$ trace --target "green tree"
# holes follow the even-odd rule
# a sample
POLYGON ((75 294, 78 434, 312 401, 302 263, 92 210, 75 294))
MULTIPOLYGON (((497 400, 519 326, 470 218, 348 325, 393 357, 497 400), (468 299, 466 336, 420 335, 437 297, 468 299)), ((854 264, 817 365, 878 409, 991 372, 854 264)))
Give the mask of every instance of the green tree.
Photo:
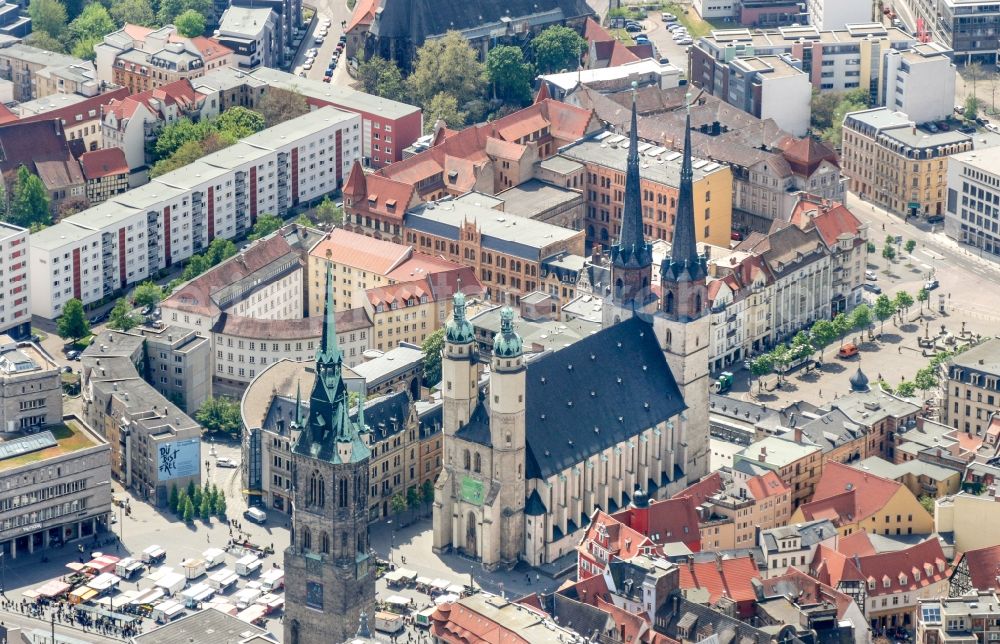
POLYGON ((214 508, 214 513, 220 521, 226 521, 226 513, 227 509, 226 502, 224 495, 219 495, 214 508))
POLYGON ((49 206, 49 197, 44 185, 39 177, 28 170, 25 166, 21 165, 17 170, 7 219, 9 223, 27 228, 36 223, 51 225, 51 216, 49 206))
POLYGON ((812 343, 815 349, 818 353, 818 359, 822 360, 822 352, 828 346, 837 338, 838 333, 833 321, 827 320, 820 320, 813 324, 810 331, 812 343))
POLYGON ((896 243, 895 241, 895 237, 891 234, 887 234, 885 238, 884 243, 887 245, 892 245, 896 243))
POLYGON ((178 494, 178 498, 175 511, 174 511, 176 515, 182 516, 188 499, 189 499, 186 489, 180 489, 178 494))
POLYGON ((26 44, 30 45, 34 47, 48 51, 59 53, 66 53, 66 46, 58 39, 50 35, 46 32, 39 30, 31 33, 25 40, 26 44))
POLYGON ((360 63, 357 70, 358 78, 361 82, 363 89, 367 93, 386 98, 392 98, 398 100, 405 95, 406 87, 400 69, 394 62, 378 56, 373 56, 360 63))
POLYGON ((879 320, 880 324, 880 335, 884 330, 884 324, 885 320, 893 316, 895 312, 895 303, 885 294, 880 294, 877 298, 874 304, 873 311, 875 318, 879 320))
POLYGON ((150 172, 151 177, 157 177, 187 165, 206 155, 224 148, 236 141, 229 137, 225 137, 216 132, 209 132, 203 139, 185 142, 168 158, 157 161, 150 172))
POLYGON ((109 318, 108 327, 114 329, 121 331, 128 331, 139 325, 139 321, 132 311, 132 307, 126 298, 119 298, 116 302, 110 314, 109 318))
POLYGON ((770 353, 775 372, 778 374, 779 382, 783 380, 785 371, 792 360, 792 353, 789 347, 785 343, 780 343, 774 347, 770 353))
POLYGON ((846 335, 852 331, 852 319, 844 313, 838 313, 831 322, 835 331, 836 337, 840 339, 841 343, 846 335))
POLYGON ((977 117, 980 106, 979 100, 974 95, 968 95, 965 100, 963 116, 969 120, 973 120, 977 117))
POLYGON ((836 92, 822 92, 814 88, 811 101, 811 127, 814 132, 821 132, 827 130, 832 126, 834 111, 841 100, 841 95, 836 92))
MULTIPOLYGON (((456 100, 459 96, 464 101, 482 96, 485 85, 484 65, 478 61, 476 53, 467 40, 457 32, 451 30, 442 38, 427 41, 416 51, 416 58, 412 72, 406 82, 411 95, 426 111, 439 94, 444 93, 456 100)), ((464 118, 456 126, 464 125, 464 118)))
POLYGON ((248 237, 248 240, 256 240, 264 237, 278 230, 285 224, 281 218, 268 213, 264 213, 258 218, 252 229, 251 233, 248 237))
POLYGON ((421 500, 425 506, 429 508, 433 502, 434 498, 434 484, 429 480, 425 480, 421 485, 420 492, 421 490, 421 500))
POLYGON ((912 239, 908 239, 904 244, 904 248, 907 254, 912 254, 917 245, 916 241, 912 239))
POLYGON ((442 92, 434 96, 424 109, 424 128, 427 133, 431 132, 439 120, 452 129, 461 128, 465 125, 467 114, 459 110, 457 99, 452 95, 442 92))
POLYGON ((797 360, 809 356, 814 349, 809 333, 805 331, 799 331, 793 338, 791 345, 791 356, 792 360, 797 360))
POLYGON ((895 246, 887 244, 882 248, 882 257, 889 262, 893 262, 896 256, 895 246))
POLYGON ((580 62, 580 57, 586 48, 586 41, 574 30, 568 27, 556 25, 544 30, 530 42, 538 72, 544 74, 567 70, 571 71, 576 70, 580 62))
POLYGON ((151 281, 145 281, 136 286, 131 295, 133 304, 138 307, 147 307, 154 306, 160 303, 164 297, 163 289, 158 285, 151 281))
POLYGON ((80 57, 92 59, 94 56, 93 45, 102 40, 105 35, 115 30, 115 25, 106 8, 97 1, 86 6, 80 14, 70 22, 68 28, 69 36, 73 42, 73 52, 79 52, 80 57))
POLYGON ((897 395, 906 398, 912 397, 916 392, 917 387, 914 382, 905 380, 900 382, 895 391, 897 395))
POLYGON ((398 492, 390 498, 390 511, 392 515, 398 518, 407 508, 407 498, 400 492, 398 492))
POLYGON ((931 496, 927 495, 923 495, 918 498, 920 504, 929 514, 933 516, 935 512, 935 498, 931 496))
POLYGON ((189 481, 186 491, 187 497, 193 498, 196 492, 196 487, 193 481, 189 481))
POLYGON ((118 25, 123 25, 127 23, 150 27, 156 27, 156 18, 149 0, 118 0, 110 7, 110 13, 112 17, 118 25))
POLYGON ((929 297, 930 293, 926 288, 922 288, 918 292, 917 299, 920 303, 920 310, 922 314, 925 303, 929 301, 929 297))
POLYGON ((416 486, 411 486, 407 489, 406 498, 407 505, 410 509, 411 513, 419 510, 421 496, 416 486))
POLYGON ((442 328, 430 334, 424 341, 421 346, 423 357, 423 378, 425 385, 430 386, 438 384, 441 379, 441 355, 444 345, 444 329, 442 328))
POLYGON ((176 484, 172 484, 171 487, 168 499, 168 504, 171 511, 172 512, 176 513, 178 505, 179 497, 179 493, 176 484))
POLYGON ((86 60, 95 60, 96 54, 94 47, 98 44, 104 39, 97 37, 87 37, 83 39, 75 41, 70 52, 74 56, 86 60))
POLYGON ((204 16, 191 9, 188 9, 176 17, 174 23, 178 31, 181 35, 189 38, 203 35, 206 27, 206 21, 204 16))
POLYGON ((770 353, 767 353, 759 355, 750 361, 750 373, 753 378, 759 379, 773 372, 774 367, 773 358, 770 353))
POLYGON ((897 312, 900 316, 902 322, 902 317, 907 313, 909 309, 914 303, 914 297, 905 291, 898 291, 893 302, 897 312))
POLYGON ((209 522, 212 515, 212 504, 210 496, 203 493, 202 495, 199 514, 202 520, 207 523, 209 522))
POLYGON ((254 109, 263 116, 268 128, 309 112, 309 107, 304 95, 297 92, 270 86, 262 98, 258 100, 254 109))
POLYGON ((866 330, 870 328, 872 324, 873 316, 872 310, 867 304, 861 304, 854 309, 851 314, 851 328, 855 330, 866 330))
POLYGON ((343 209, 339 207, 326 195, 315 210, 318 223, 323 223, 335 226, 342 225, 344 214, 343 209))
POLYGON ((218 432, 233 435, 238 435, 241 429, 241 420, 239 403, 227 398, 208 397, 195 415, 195 419, 206 431, 218 432))
POLYGON ((73 298, 67 302, 59 319, 57 325, 57 333, 64 339, 71 339, 76 341, 90 334, 90 327, 84 311, 82 303, 79 299, 73 298))
POLYGON ((849 113, 868 109, 867 99, 862 99, 853 93, 849 93, 837 106, 834 110, 830 128, 823 132, 823 139, 836 147, 840 147, 842 140, 842 129, 845 116, 849 113))
POLYGON ((188 281, 193 279, 207 270, 212 266, 204 255, 193 255, 187 262, 184 270, 182 274, 181 281, 188 281))
POLYGON ((914 383, 921 392, 924 398, 927 391, 934 389, 938 386, 939 380, 936 369, 932 367, 926 367, 917 371, 914 379, 914 383))
POLYGON ((58 0, 31 0, 28 7, 28 13, 31 18, 33 32, 43 32, 56 39, 60 37, 67 26, 67 13, 65 5, 58 0))
POLYGON ((158 160, 170 157, 184 144, 193 141, 201 141, 212 127, 208 121, 200 121, 196 123, 186 117, 163 126, 157 135, 153 148, 154 155, 158 160))
POLYGON ((210 244, 205 254, 206 258, 210 264, 210 267, 218 264, 227 259, 236 255, 238 251, 236 246, 231 240, 220 238, 216 238, 210 244))
POLYGON ((521 106, 531 101, 531 84, 534 77, 533 67, 525 61, 524 54, 521 48, 516 46, 499 46, 491 50, 487 56, 485 67, 488 79, 492 83, 495 96, 510 104, 521 106))
POLYGON ((293 221, 300 226, 313 227, 314 225, 313 221, 304 213, 300 213, 293 221))
POLYGON ((869 241, 867 242, 866 243, 866 249, 868 254, 873 254, 877 252, 877 248, 875 244, 873 242, 869 241))
POLYGON ((170 24, 174 24, 175 18, 185 11, 183 0, 159 0, 157 15, 158 22, 163 25, 170 24))
POLYGON ((185 499, 182 516, 185 523, 192 523, 196 515, 194 503, 190 496, 185 499))
POLYGON ((219 133, 227 133, 239 140, 265 129, 266 125, 264 116, 260 113, 241 106, 234 106, 222 113, 212 124, 219 133))

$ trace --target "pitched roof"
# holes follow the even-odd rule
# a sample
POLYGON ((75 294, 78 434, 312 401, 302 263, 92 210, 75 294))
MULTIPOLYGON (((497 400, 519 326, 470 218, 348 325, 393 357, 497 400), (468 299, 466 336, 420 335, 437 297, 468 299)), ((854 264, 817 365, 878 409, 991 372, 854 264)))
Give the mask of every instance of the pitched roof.
MULTIPOLYGON (((865 581, 868 585, 868 596, 874 596, 916 591, 949 578, 950 572, 939 540, 935 535, 923 541, 905 548, 870 554, 850 554, 840 551, 845 539, 839 540, 837 550, 820 544, 815 552, 811 567, 817 579, 835 588, 843 581, 865 581)), ((860 544, 859 540, 848 540, 847 547, 851 548, 860 544)))
POLYGON ((718 554, 714 560, 700 562, 692 561, 679 565, 680 573, 680 589, 687 590, 699 588, 709 591, 710 603, 714 605, 723 595, 736 602, 754 601, 757 597, 751 580, 760 578, 760 573, 752 556, 727 559, 718 554))
MULTIPOLYGON (((528 449, 527 478, 546 478, 678 415, 686 406, 650 325, 636 316, 532 362, 527 367, 527 393, 525 419, 528 449)), ((481 403, 470 420, 457 434, 461 438, 483 444, 490 444, 488 408, 481 403)))
POLYGON ((746 487, 755 500, 759 502, 767 498, 783 494, 790 494, 791 490, 780 478, 774 471, 768 471, 767 473, 749 478, 746 482, 746 487))
POLYGON ((120 174, 127 174, 129 170, 123 148, 112 147, 83 153, 80 158, 80 162, 85 178, 89 180, 120 174))
POLYGON ((0 124, 4 124, 9 123, 15 121, 19 119, 19 117, 7 107, 0 103, 0 124))
POLYGON ((412 255, 413 249, 409 246, 378 239, 338 228, 332 231, 310 251, 310 255, 325 260, 329 251, 334 262, 364 271, 375 273, 379 275, 387 275, 398 267, 412 255))
POLYGON ((129 88, 121 87, 83 100, 64 107, 21 118, 20 122, 28 122, 55 119, 60 119, 64 126, 100 117, 100 107, 114 101, 121 100, 129 96, 129 88), (93 110, 94 115, 90 116, 93 110))
POLYGON ((623 560, 627 560, 639 554, 640 548, 651 543, 647 537, 624 523, 614 516, 608 514, 602 510, 596 510, 581 542, 581 547, 585 549, 588 542, 597 542, 611 554, 623 560), (600 530, 602 526, 607 536, 606 540, 600 537, 600 530))
MULTIPOLYGON (((647 527, 644 536, 651 538, 654 543, 659 544, 682 542, 690 546, 695 545, 695 551, 700 543, 699 520, 696 508, 698 503, 690 496, 683 496, 649 503, 647 511, 647 527)), ((642 511, 632 507, 626 507, 612 516, 624 525, 631 527, 637 525, 636 513, 642 511)))
POLYGON ((370 25, 374 19, 375 12, 379 4, 378 0, 360 0, 355 7, 350 20, 344 32, 348 32, 360 25, 370 25))
POLYGON ((854 517, 853 522, 864 520, 881 510, 902 487, 901 483, 873 475, 858 469, 831 460, 824 467, 823 472, 814 493, 812 502, 801 507, 837 497, 851 495, 854 517))
POLYGON ((972 587, 979 590, 983 590, 1000 587, 1000 544, 983 548, 968 551, 962 555, 962 560, 967 565, 972 587))
POLYGON ((49 190, 61 189, 85 183, 78 160, 74 158, 69 144, 64 137, 62 126, 57 119, 23 122, 19 120, 5 125, 0 125, 0 171, 5 172, 12 171, 23 165, 39 176, 49 190))
POLYGON ((671 498, 675 499, 689 497, 693 499, 696 505, 700 505, 705 502, 708 498, 723 490, 725 486, 720 473, 716 471, 677 493, 671 498))
POLYGON ((789 567, 784 574, 762 580, 761 584, 765 597, 781 596, 794 598, 795 603, 800 605, 819 604, 825 602, 831 603, 837 607, 837 617, 842 619, 853 602, 851 597, 793 567, 789 567))
POLYGON ((790 140, 784 148, 783 155, 795 173, 804 176, 811 176, 823 161, 827 161, 839 167, 836 152, 830 147, 811 136, 807 136, 796 140, 790 140))
POLYGON ((846 206, 839 202, 829 200, 809 194, 803 193, 791 212, 790 221, 801 228, 815 227, 828 247, 834 246, 841 235, 858 236, 863 224, 846 206))

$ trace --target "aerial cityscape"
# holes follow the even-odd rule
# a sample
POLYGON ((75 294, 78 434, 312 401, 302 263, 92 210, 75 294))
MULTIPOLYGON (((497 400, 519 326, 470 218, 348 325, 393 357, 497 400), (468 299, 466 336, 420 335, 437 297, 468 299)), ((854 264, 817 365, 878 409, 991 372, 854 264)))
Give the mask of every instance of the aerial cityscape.
POLYGON ((0 0, 0 644, 344 644, 432 642, 436 644, 984 644, 1000 641, 1000 5, 982 0, 475 0, 0 0))

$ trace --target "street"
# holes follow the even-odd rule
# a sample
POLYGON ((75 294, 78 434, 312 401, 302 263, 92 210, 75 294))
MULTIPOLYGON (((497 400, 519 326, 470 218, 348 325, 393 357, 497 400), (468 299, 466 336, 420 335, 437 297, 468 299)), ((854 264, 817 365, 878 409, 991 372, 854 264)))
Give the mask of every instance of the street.
MULTIPOLYGON (((335 0, 318 0, 311 4, 317 11, 316 17, 309 26, 305 37, 291 67, 294 73, 298 73, 305 61, 307 51, 311 48, 317 48, 318 52, 310 70, 305 70, 307 79, 322 81, 337 45, 339 37, 344 33, 342 25, 350 21, 352 12, 343 1, 335 0), (323 18, 329 20, 328 32, 322 44, 314 43, 323 18)), ((347 71, 348 60, 342 54, 330 82, 334 84, 348 85, 353 81, 347 71)))

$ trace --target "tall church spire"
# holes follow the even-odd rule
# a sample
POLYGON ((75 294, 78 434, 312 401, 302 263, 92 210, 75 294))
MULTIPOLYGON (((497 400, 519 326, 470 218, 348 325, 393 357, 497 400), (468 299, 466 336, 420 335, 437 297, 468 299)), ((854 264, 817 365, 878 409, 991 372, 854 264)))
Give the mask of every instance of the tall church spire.
POLYGON ((649 289, 651 277, 652 257, 652 245, 645 240, 640 185, 636 95, 636 84, 633 83, 630 141, 628 154, 621 231, 618 243, 611 248, 612 263, 613 301, 624 309, 642 308, 652 297, 649 289))
MULTIPOLYGON (((320 347, 316 357, 318 362, 332 363, 341 361, 342 355, 339 348, 335 325, 334 296, 332 266, 328 263, 326 278, 326 294, 324 306, 324 317, 320 347)), ((328 250, 328 259, 330 254, 328 250)))
POLYGON ((686 118, 684 147, 678 199, 672 239, 671 255, 661 264, 661 277, 665 280, 693 280, 704 279, 708 273, 705 258, 698 255, 697 250, 692 181, 693 175, 691 152, 691 119, 689 110, 686 118))

